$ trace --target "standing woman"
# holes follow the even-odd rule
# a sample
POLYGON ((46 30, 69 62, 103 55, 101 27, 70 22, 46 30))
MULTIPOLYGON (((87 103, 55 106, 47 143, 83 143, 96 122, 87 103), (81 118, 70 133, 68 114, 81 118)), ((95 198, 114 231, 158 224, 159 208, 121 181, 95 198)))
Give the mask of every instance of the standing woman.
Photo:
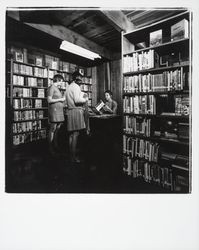
POLYGON ((48 105, 49 116, 50 128, 49 132, 48 137, 49 146, 51 154, 55 154, 53 146, 53 142, 54 142, 56 147, 57 147, 57 133, 56 133, 60 127, 60 126, 64 121, 64 113, 63 109, 64 107, 65 97, 62 97, 62 95, 58 87, 63 81, 63 79, 62 75, 58 74, 56 74, 53 79, 53 83, 52 84, 48 89, 47 97, 48 105))
POLYGON ((83 105, 88 101, 88 97, 84 96, 84 94, 81 90, 79 85, 82 81, 82 75, 78 72, 74 72, 72 75, 72 81, 68 87, 66 91, 66 103, 68 110, 67 127, 69 134, 69 146, 71 157, 71 161, 74 162, 79 162, 79 160, 77 154, 77 142, 79 134, 80 131, 86 128, 84 116, 84 109, 83 105))

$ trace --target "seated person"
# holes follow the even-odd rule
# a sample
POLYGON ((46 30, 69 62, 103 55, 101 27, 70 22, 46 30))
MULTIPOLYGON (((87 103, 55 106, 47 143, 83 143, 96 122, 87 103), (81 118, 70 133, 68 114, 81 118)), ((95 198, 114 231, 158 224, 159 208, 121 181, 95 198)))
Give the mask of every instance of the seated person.
POLYGON ((103 109, 104 113, 112 114, 116 114, 117 112, 117 102, 112 99, 112 92, 108 90, 106 91, 105 92, 105 106, 104 104, 103 109))

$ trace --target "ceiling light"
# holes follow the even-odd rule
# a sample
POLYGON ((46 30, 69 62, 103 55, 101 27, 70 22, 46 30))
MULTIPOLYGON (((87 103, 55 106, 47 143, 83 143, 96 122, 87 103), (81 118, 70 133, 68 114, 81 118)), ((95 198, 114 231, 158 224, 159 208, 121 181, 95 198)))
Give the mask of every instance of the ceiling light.
POLYGON ((83 48, 79 46, 74 44, 67 41, 62 41, 61 46, 60 44, 60 49, 64 50, 71 53, 76 54, 83 57, 87 58, 91 60, 93 60, 97 58, 101 58, 102 57, 98 54, 83 48))

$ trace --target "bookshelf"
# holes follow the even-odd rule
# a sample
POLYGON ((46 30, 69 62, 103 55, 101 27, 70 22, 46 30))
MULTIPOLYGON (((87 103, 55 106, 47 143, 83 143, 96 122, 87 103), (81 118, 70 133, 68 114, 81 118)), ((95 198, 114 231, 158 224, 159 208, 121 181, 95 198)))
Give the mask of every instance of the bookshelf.
POLYGON ((190 187, 191 168, 190 165, 190 127, 191 115, 190 94, 191 90, 190 63, 190 57, 189 53, 190 47, 190 13, 186 11, 180 14, 150 25, 122 35, 122 48, 123 96, 123 172, 135 179, 139 179, 146 182, 160 186, 166 189, 170 192, 190 192, 190 187))
POLYGON ((10 139, 10 143, 13 148, 35 141, 46 139, 48 130, 48 114, 47 91, 53 80, 54 74, 61 74, 64 79, 62 86, 60 86, 60 90, 64 96, 68 83, 70 82, 72 73, 76 70, 80 70, 83 76, 83 81, 81 87, 82 91, 88 94, 89 98, 89 105, 92 106, 92 69, 90 68, 82 67, 72 63, 66 62, 57 56, 47 54, 46 51, 42 51, 36 48, 28 48, 22 44, 17 46, 10 44, 7 51, 6 66, 6 94, 7 112, 6 121, 8 125, 7 128, 7 134, 10 139))

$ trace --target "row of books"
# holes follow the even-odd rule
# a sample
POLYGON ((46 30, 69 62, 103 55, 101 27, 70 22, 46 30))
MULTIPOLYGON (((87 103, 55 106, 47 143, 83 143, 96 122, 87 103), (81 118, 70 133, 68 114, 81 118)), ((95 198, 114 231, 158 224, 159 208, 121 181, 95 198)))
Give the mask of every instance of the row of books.
POLYGON ((13 75, 13 85, 25 86, 34 87, 44 87, 44 79, 40 78, 27 77, 15 75, 13 75))
POLYGON ((139 178, 139 177, 143 178, 146 182, 158 184, 158 185, 170 190, 173 191, 174 187, 173 182, 173 172, 171 168, 167 167, 161 167, 157 164, 154 164, 140 160, 134 160, 128 156, 125 156, 124 159, 123 171, 130 175, 134 178, 139 178))
POLYGON ((154 95, 144 95, 142 96, 130 96, 132 97, 125 96, 123 100, 123 111, 126 113, 143 114, 156 114, 156 99, 154 95))
POLYGON ((21 98, 19 99, 13 99, 13 108, 16 109, 34 108, 40 108, 45 107, 45 104, 43 100, 39 99, 31 100, 33 99, 25 99, 21 98))
POLYGON ((37 66, 48 67, 51 69, 68 72, 72 73, 78 69, 82 75, 90 77, 92 73, 90 68, 86 68, 77 66, 77 65, 72 63, 66 62, 57 57, 45 54, 46 55, 30 50, 25 49, 27 48, 19 48, 12 46, 9 51, 13 56, 14 60, 18 62, 31 64, 37 66))
POLYGON ((178 95, 176 96, 175 97, 175 113, 178 115, 189 115, 190 113, 189 98, 189 96, 183 95, 178 95))
POLYGON ((185 85, 185 72, 183 72, 183 68, 181 67, 182 68, 172 71, 166 71, 162 73, 158 74, 150 74, 150 73, 142 75, 141 74, 132 76, 125 76, 124 79, 124 92, 127 93, 147 92, 154 91, 152 92, 159 91, 165 91, 182 90, 185 85))
POLYGON ((31 131, 41 130, 42 128, 42 124, 41 120, 37 120, 39 121, 31 121, 27 122, 15 123, 13 125, 13 133, 21 133, 31 131))
POLYGON ((123 71, 124 73, 129 72, 133 72, 141 70, 150 69, 155 67, 156 65, 157 57, 159 61, 159 57, 157 53, 153 50, 148 50, 150 51, 138 53, 136 52, 131 55, 128 55, 124 57, 123 64, 123 71))
POLYGON ((128 116, 128 115, 124 117, 124 132, 131 134, 136 135, 150 136, 151 134, 151 119, 141 118, 141 119, 136 117, 128 116))
POLYGON ((48 76, 48 74, 47 69, 40 68, 36 67, 29 66, 21 64, 13 63, 13 72, 17 74, 22 74, 27 75, 40 77, 45 78, 49 77, 48 76))
POLYGON ((13 97, 33 97, 44 98, 45 96, 45 89, 33 89, 27 88, 23 87, 25 88, 20 88, 14 87, 13 90, 13 97))
POLYGON ((137 138, 133 138, 129 136, 123 135, 123 152, 124 154, 128 154, 131 158, 136 158, 134 157, 142 158, 146 160, 156 162, 158 161, 159 145, 158 143, 154 143, 149 141, 137 138))
POLYGON ((44 111, 42 110, 24 110, 22 111, 14 111, 14 121, 29 120, 36 119, 40 119, 44 118, 44 111))
POLYGON ((86 85, 87 84, 82 84, 80 87, 82 91, 92 91, 92 86, 86 85))
POLYGON ((16 135, 13 136, 13 145, 18 145, 31 142, 34 141, 36 141, 42 139, 46 139, 46 130, 44 129, 45 130, 36 131, 28 133, 16 135))

